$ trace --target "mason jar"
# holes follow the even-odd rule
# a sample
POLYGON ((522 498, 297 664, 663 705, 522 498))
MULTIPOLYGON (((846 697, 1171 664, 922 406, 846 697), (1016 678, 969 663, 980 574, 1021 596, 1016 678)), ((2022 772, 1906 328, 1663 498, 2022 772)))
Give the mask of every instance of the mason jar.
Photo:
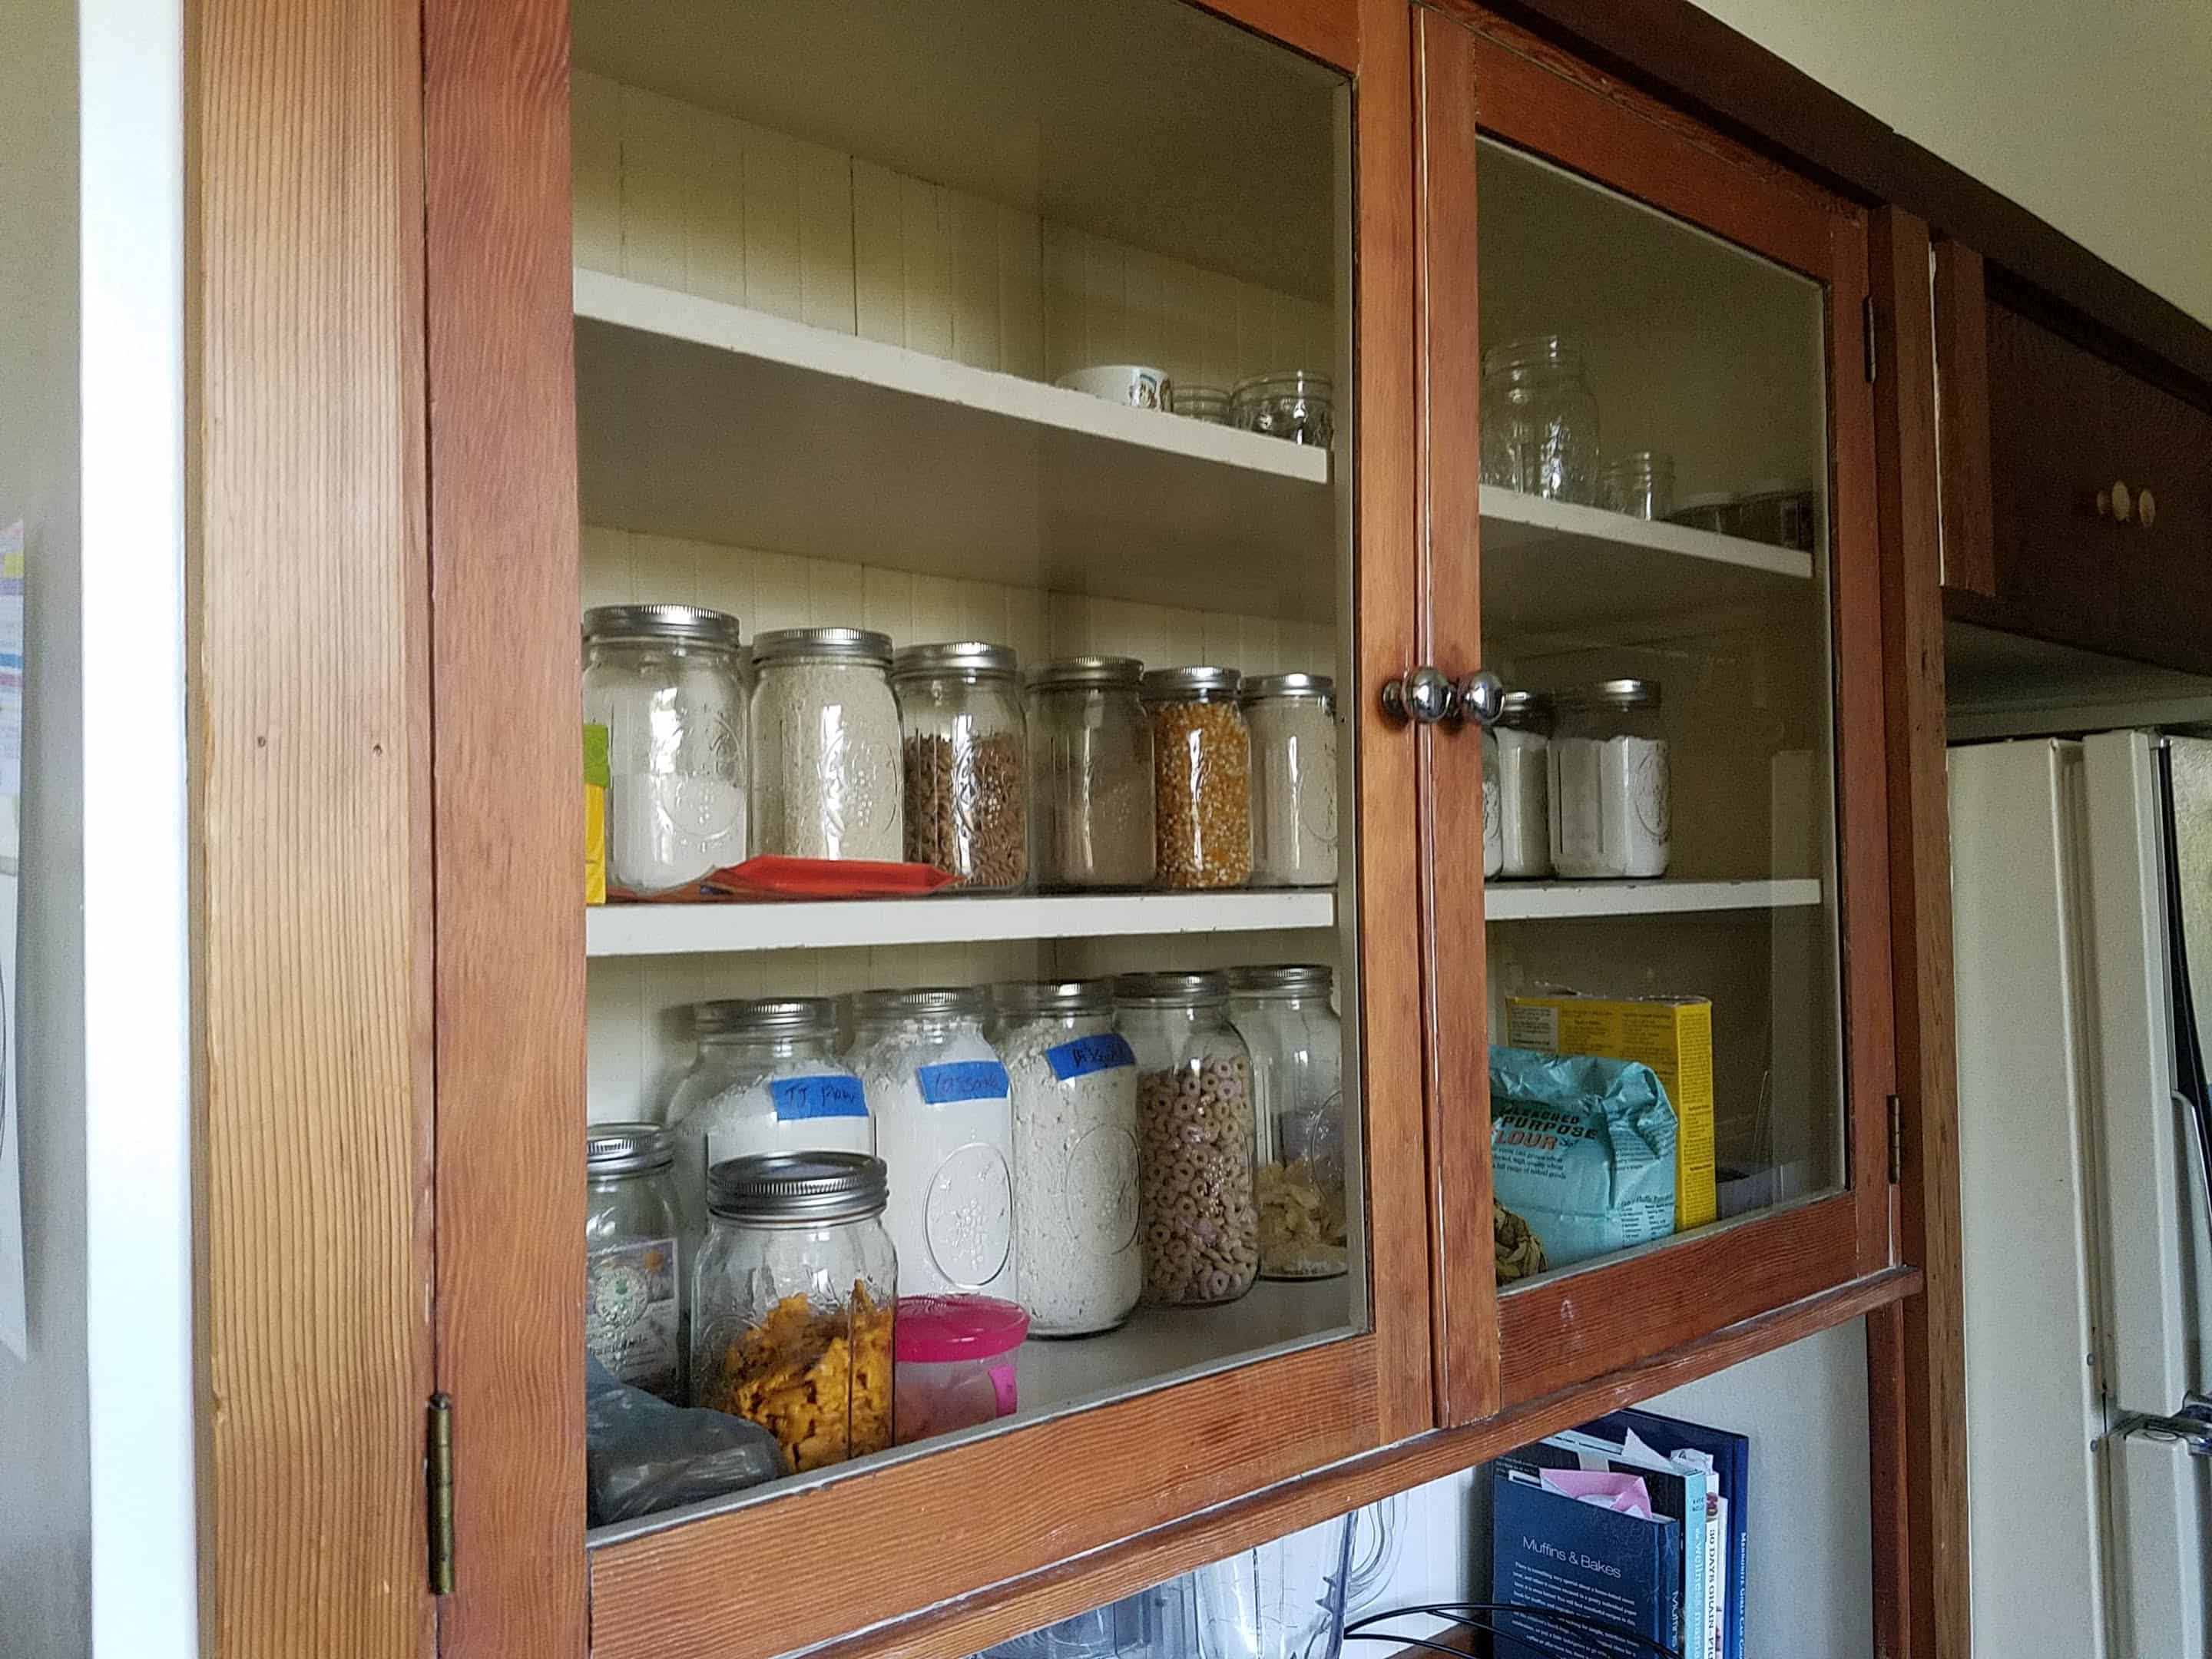
POLYGON ((1333 679, 1316 673, 1282 673, 1245 681, 1240 699, 1250 733, 1253 862, 1252 882, 1258 886, 1324 887, 1334 885, 1338 874, 1338 743, 1333 679))
POLYGON ((744 1157, 716 1164, 709 1176, 709 1230, 698 1255, 693 1285, 692 1404, 749 1419, 774 1433, 798 1472, 815 1469, 890 1447, 894 1437, 894 1350, 897 1261, 881 1219, 887 1195, 882 1161, 858 1153, 805 1152, 744 1157))
POLYGON ((1348 1261, 1346 1146, 1342 1091, 1342 1037, 1340 1020, 1329 1004, 1334 975, 1326 964, 1233 968, 1229 973, 1231 1019, 1250 1049, 1256 1137, 1255 1187, 1261 1276, 1273 1279, 1322 1279, 1344 1274, 1348 1261))
POLYGON ((1500 828, 1500 869, 1496 872, 1510 878, 1534 878, 1551 875, 1549 746, 1556 716, 1554 700, 1547 691, 1517 690, 1506 693, 1494 727, 1499 769, 1498 819, 1500 828))
POLYGON ((595 607, 585 614, 583 693, 584 721, 605 730, 608 767, 605 824, 608 881, 616 887, 645 896, 683 888, 720 867, 742 862, 748 854, 748 721, 738 619, 719 611, 678 604, 595 607))
POLYGON ((910 646, 896 652, 890 673, 902 730, 904 857, 952 873, 956 886, 971 890, 1010 891, 1022 888, 1027 878, 1027 740, 1015 653, 1004 647, 974 641, 910 646))
POLYGON ((1142 665, 1135 659, 1094 656, 1060 659, 1038 665, 1027 678, 1031 870, 1036 886, 1046 890, 1124 890, 1149 886, 1156 872, 1153 746, 1152 727, 1141 700, 1142 665))
POLYGON ((1481 480, 1528 495, 1577 502, 1590 502, 1595 495, 1599 438, 1598 405, 1585 374, 1583 356, 1556 334, 1505 343, 1484 352, 1480 406, 1481 480))
POLYGON ((980 988, 933 988, 860 992, 852 999, 854 1037, 848 1060, 865 1086, 876 1135, 876 1150, 889 1171, 890 1201, 884 1223, 899 1252, 901 1295, 972 1293, 1012 1297, 1018 1273, 1013 1231, 1012 1122, 1007 1073, 981 1030, 988 999, 980 988))
POLYGON ((1143 677, 1143 697, 1152 730, 1158 885, 1172 890, 1241 888, 1252 876, 1251 738, 1240 705, 1241 674, 1232 668, 1191 666, 1149 671, 1143 677))
POLYGON ((690 1011, 698 1054, 670 1097, 668 1116, 676 1153, 676 1178, 687 1222, 686 1237, 696 1239, 706 1227, 706 1171, 714 1164, 743 1154, 805 1152, 873 1152, 874 1133, 860 1081, 835 1054, 835 1006, 825 998, 772 1000, 727 1000, 696 1004, 690 1011))
POLYGON ((1139 1180, 1144 1227, 1145 1301, 1158 1304, 1203 1305, 1232 1301, 1248 1291, 1258 1273, 1259 1249, 1254 1188, 1255 1124, 1250 1051, 1229 1019, 1227 979, 1217 971, 1125 974, 1115 981, 1118 1028, 1133 1052, 1139 1075, 1139 1180))
POLYGON ((1034 1335, 1072 1337, 1113 1328, 1127 1318, 1143 1286, 1139 1237, 1137 1074, 1133 1050, 1115 1028, 1114 986, 1109 980, 1010 983, 996 987, 992 1042, 1006 1070, 1012 1108, 1018 1298, 1028 1313, 1034 1335))
POLYGON ((666 1130, 652 1123, 623 1121, 592 1124, 586 1133, 586 1346, 617 1379, 675 1404, 684 1404, 689 1342, 687 1255, 673 1173, 674 1147, 666 1130))
POLYGON ((1504 857, 1503 830, 1501 819, 1501 769, 1499 740, 1494 730, 1486 726, 1480 732, 1480 754, 1482 806, 1483 873, 1486 878, 1497 877, 1502 871, 1504 857))
POLYGON ((1596 485, 1596 506, 1644 520, 1664 520, 1674 509, 1674 465, 1671 454, 1642 449, 1618 455, 1606 461, 1599 471, 1596 485))
POLYGON ((1551 863, 1558 875, 1571 878, 1656 878, 1667 873, 1671 854, 1670 748, 1660 717, 1662 691, 1657 681, 1621 678, 1577 689, 1558 697, 1559 726, 1547 750, 1551 803, 1551 863))
POLYGON ((752 805, 754 853, 805 859, 900 861, 903 856, 900 727, 897 706, 889 683, 891 643, 883 633, 848 628, 804 628, 763 632, 754 641, 750 722, 755 766, 752 805))

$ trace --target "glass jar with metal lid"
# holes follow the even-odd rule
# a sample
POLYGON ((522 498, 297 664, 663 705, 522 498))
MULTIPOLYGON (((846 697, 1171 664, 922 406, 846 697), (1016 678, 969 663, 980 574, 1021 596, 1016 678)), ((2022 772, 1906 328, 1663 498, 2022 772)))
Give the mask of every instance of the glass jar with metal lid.
POLYGON ((1662 452, 1642 450, 1616 455, 1601 465, 1596 478, 1596 506, 1649 521, 1664 520, 1674 511, 1674 465, 1672 455, 1662 452))
POLYGON ((1048 890, 1132 889, 1151 884, 1156 871, 1153 740, 1141 697, 1142 665, 1133 658, 1093 656, 1051 660, 1032 670, 1027 679, 1031 870, 1036 885, 1048 890))
POLYGON ((1672 852, 1669 746, 1660 717, 1662 689, 1657 682, 1623 678, 1559 694, 1558 728, 1548 748, 1552 863, 1557 874, 1571 878, 1654 878, 1665 875, 1672 852))
POLYGON ((1143 698, 1152 728, 1157 884, 1173 890, 1243 887, 1252 875, 1251 744, 1240 701, 1242 677, 1234 668, 1188 666, 1148 671, 1143 677, 1143 698))
POLYGON ((1552 873, 1550 842, 1549 745, 1555 722, 1555 700, 1545 691, 1519 690, 1505 693, 1498 718, 1491 729, 1496 738, 1500 782, 1497 808, 1501 876, 1512 878, 1538 878, 1552 873))
POLYGON ((1127 1317, 1142 1288, 1142 1261, 1138 1234, 1137 1079, 1133 1051, 1115 1028, 1114 984, 1101 980, 1004 984, 995 988, 992 1042, 1007 1072, 1012 1118, 1018 1298, 1030 1314, 1031 1332, 1040 1336, 1073 1336, 1113 1328, 1127 1317))
POLYGON ((1249 726, 1251 748, 1252 880, 1256 886, 1333 886, 1338 876, 1337 741, 1333 680, 1325 675, 1297 672, 1265 676, 1243 682, 1240 700, 1249 726))
POLYGON ((1341 1025, 1329 1003, 1334 974, 1325 964, 1297 964, 1231 969, 1231 1018, 1250 1048, 1256 1141, 1255 1191, 1261 1277, 1297 1280, 1332 1277, 1346 1273, 1348 1260, 1346 1135, 1343 1109, 1341 1025))
POLYGON ((856 1153, 806 1152, 745 1157, 716 1164, 708 1179, 709 1231, 698 1255, 693 1285, 692 1403, 746 1419, 772 1431, 799 1472, 817 1468, 890 1447, 894 1431, 894 1348, 897 1261, 881 1220, 888 1192, 882 1161, 856 1153))
POLYGON ((1013 1295, 1017 1269, 1013 1233, 1012 1123, 1007 1073, 982 1031, 988 996, 980 988, 934 988, 862 992, 851 1000, 854 1035, 848 1060, 865 1085, 876 1132, 876 1150, 888 1168, 891 1196, 884 1224, 899 1250, 902 1295, 979 1292, 1008 1297, 1013 1295))
POLYGON ((684 1404, 688 1344, 689 1262, 672 1170, 675 1149, 666 1129, 651 1123, 623 1121, 592 1124, 586 1136, 586 1346, 617 1379, 672 1403, 684 1404))
POLYGON ((670 1097, 668 1116, 676 1149, 678 1188, 687 1219, 686 1237, 696 1238, 705 1228, 706 1172, 714 1164, 746 1154, 813 1151, 868 1153, 874 1152, 873 1131, 860 1079, 834 1055, 835 1010, 829 999, 727 1000, 693 1005, 690 1014, 698 1046, 696 1060, 670 1097))
POLYGON ((775 629, 756 637, 751 659, 755 674, 750 708, 754 759, 753 849, 757 854, 811 859, 899 861, 903 855, 900 733, 897 706, 887 678, 893 653, 886 635, 848 627, 775 629))
POLYGON ((1024 885, 1028 872, 1025 726, 1015 655, 1010 648, 976 641, 910 646, 896 652, 890 673, 902 733, 904 855, 908 861, 929 864, 953 874, 956 885, 973 890, 1015 890, 1024 885))
POLYGON ((605 833, 609 881, 617 887, 646 895, 678 889, 724 866, 742 862, 748 852, 748 726, 738 619, 721 612, 679 604, 596 607, 586 612, 584 625, 583 706, 586 725, 605 728, 607 757, 605 833))
POLYGON ((1586 377, 1583 355, 1559 335, 1546 335, 1504 343, 1485 351, 1480 404, 1481 482, 1542 497, 1587 503, 1594 497, 1599 440, 1598 405, 1586 377))
POLYGON ((1259 1266, 1258 1220, 1254 1192, 1255 1127, 1250 1052, 1228 1017, 1229 987, 1218 971, 1125 974, 1115 981, 1118 1028, 1131 1047, 1138 1067, 1139 1174, 1144 1228, 1145 1301, 1162 1304, 1210 1304, 1235 1300, 1251 1288, 1259 1266))

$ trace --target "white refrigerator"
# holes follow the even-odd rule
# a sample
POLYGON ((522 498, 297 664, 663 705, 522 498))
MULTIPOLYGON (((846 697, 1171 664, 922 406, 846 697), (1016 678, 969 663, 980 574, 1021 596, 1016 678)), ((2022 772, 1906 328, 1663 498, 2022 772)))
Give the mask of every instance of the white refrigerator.
POLYGON ((2039 739, 1952 748, 1950 762, 1973 1647, 1985 1659, 2205 1659, 2212 1614, 2212 1111, 2203 1075, 2212 1019, 2212 741, 2121 731, 2075 740, 2039 739))

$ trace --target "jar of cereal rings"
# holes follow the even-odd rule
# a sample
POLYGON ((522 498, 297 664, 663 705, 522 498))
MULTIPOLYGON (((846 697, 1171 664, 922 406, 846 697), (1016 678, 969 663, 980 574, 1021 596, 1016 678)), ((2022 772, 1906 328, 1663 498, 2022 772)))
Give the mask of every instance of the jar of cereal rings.
POLYGON ((1255 1123, 1250 1054, 1228 1018, 1229 989, 1224 975, 1209 971, 1127 974, 1115 981, 1119 1029, 1134 1053, 1139 1075, 1139 1176, 1143 1228, 1144 1300, 1153 1304, 1207 1305, 1235 1300, 1251 1288, 1260 1263, 1254 1188, 1255 1123))

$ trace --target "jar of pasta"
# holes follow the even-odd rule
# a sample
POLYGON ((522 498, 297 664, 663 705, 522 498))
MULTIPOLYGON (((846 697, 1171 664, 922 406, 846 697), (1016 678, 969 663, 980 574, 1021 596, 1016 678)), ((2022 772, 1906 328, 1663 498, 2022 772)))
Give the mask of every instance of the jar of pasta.
POLYGON ((806 1152, 749 1156, 717 1164, 709 1177, 710 1227, 694 1273, 692 1403, 754 1421, 775 1435, 797 1471, 806 1472, 891 1446, 897 1259, 881 1220, 888 1194, 884 1165, 872 1155, 806 1152))
POLYGON ((1144 675, 1143 694, 1153 734, 1158 885, 1171 890, 1221 889, 1243 886, 1252 875, 1251 743, 1239 698, 1242 677, 1237 670, 1208 665, 1152 670, 1144 675))
POLYGON ((1261 1276, 1272 1279, 1305 1279, 1340 1276, 1347 1268, 1347 1169, 1341 1073, 1341 1024, 1329 1005, 1334 974, 1325 964, 1297 964, 1231 969, 1231 1017, 1251 1050, 1256 1130, 1255 1190, 1261 1276))
POLYGON ((1212 971, 1125 974, 1115 982, 1119 1029, 1133 1053, 1138 1072, 1139 1175, 1143 1229, 1144 1301, 1159 1304, 1202 1305, 1232 1301, 1251 1289, 1260 1263, 1254 1187, 1255 1124, 1250 1050, 1228 1018, 1229 988, 1224 975, 1212 971))

